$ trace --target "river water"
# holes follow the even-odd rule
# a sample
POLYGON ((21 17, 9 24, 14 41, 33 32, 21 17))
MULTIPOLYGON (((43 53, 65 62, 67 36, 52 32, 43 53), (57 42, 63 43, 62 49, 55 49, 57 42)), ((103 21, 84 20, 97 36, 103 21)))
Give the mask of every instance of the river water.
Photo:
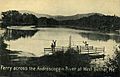
MULTIPOLYGON (((7 49, 18 51, 21 51, 35 54, 35 56, 42 56, 44 52, 44 48, 49 48, 52 42, 52 40, 57 40, 57 46, 68 46, 69 44, 69 36, 73 37, 72 38, 72 43, 73 47, 75 45, 84 45, 83 42, 83 41, 87 41, 89 45, 91 45, 97 47, 105 47, 105 55, 113 56, 112 55, 114 54, 114 50, 115 46, 119 44, 120 42, 120 34, 114 33, 103 33, 95 31, 78 30, 66 28, 40 28, 24 27, 10 27, 8 28, 12 30, 13 31, 11 31, 9 36, 9 40, 5 40, 5 44, 6 42, 8 45, 7 49), (33 30, 38 30, 36 31, 33 30)), ((7 36, 9 35, 6 32, 7 36)))

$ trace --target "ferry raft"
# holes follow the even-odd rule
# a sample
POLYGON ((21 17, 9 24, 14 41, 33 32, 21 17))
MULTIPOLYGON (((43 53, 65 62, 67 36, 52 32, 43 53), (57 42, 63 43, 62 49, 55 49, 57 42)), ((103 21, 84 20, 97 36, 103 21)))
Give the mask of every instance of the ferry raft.
POLYGON ((60 53, 58 54, 63 54, 67 53, 74 54, 86 55, 93 59, 100 58, 104 58, 105 56, 105 47, 95 47, 88 44, 87 41, 82 42, 86 45, 76 45, 72 46, 71 43, 71 35, 69 38, 69 46, 64 47, 66 46, 56 46, 56 40, 53 40, 53 43, 51 44, 51 48, 44 48, 44 55, 49 55, 56 54, 60 53))

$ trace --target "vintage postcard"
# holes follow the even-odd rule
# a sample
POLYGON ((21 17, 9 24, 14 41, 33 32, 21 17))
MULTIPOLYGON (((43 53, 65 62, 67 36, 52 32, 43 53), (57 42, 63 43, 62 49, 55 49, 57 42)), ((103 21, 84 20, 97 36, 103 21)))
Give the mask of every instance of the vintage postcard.
POLYGON ((0 77, 120 77, 120 0, 0 0, 0 77))

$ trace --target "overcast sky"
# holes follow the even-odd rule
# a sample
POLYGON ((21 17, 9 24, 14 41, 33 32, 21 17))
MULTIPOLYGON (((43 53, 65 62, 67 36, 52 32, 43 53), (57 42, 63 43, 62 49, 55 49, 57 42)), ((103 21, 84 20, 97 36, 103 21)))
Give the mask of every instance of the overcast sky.
POLYGON ((76 14, 89 13, 94 12, 106 14, 114 15, 114 14, 118 16, 120 16, 120 0, 0 0, 0 12, 8 10, 27 10, 43 14, 58 15, 72 15, 76 14))

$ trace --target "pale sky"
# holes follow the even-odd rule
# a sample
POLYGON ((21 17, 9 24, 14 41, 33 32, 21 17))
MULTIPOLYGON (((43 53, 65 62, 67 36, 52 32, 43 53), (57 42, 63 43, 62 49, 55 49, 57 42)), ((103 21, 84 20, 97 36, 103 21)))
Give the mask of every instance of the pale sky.
POLYGON ((58 15, 72 15, 76 14, 89 13, 94 12, 106 14, 114 15, 114 14, 118 16, 120 16, 120 0, 0 0, 0 12, 8 10, 27 10, 35 12, 42 14, 58 15))

